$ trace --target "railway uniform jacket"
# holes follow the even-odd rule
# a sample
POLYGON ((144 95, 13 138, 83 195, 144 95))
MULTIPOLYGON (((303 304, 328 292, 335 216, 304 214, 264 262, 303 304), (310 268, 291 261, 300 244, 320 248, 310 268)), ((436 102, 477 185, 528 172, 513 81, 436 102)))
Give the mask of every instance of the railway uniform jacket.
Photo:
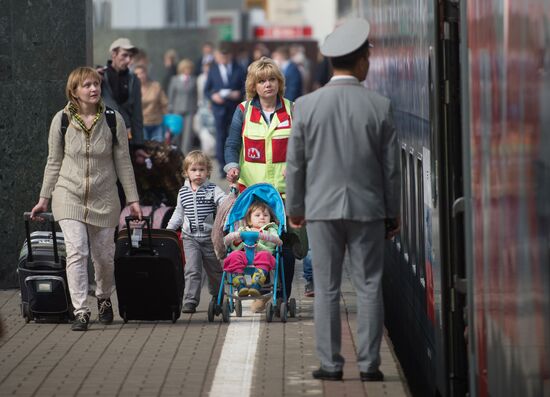
POLYGON ((287 197, 286 206, 288 215, 303 216, 308 220, 337 220, 341 219, 367 222, 397 217, 399 213, 400 193, 400 168, 396 133, 392 120, 390 100, 367 89, 354 78, 350 76, 332 80, 322 88, 297 100, 294 109, 293 129, 287 149, 287 197))

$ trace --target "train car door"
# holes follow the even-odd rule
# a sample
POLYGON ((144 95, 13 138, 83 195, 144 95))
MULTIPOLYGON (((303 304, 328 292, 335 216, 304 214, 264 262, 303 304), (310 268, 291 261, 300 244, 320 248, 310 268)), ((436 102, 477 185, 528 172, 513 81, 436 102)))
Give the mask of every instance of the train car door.
POLYGON ((462 144, 461 121, 459 44, 460 42, 460 9, 458 0, 439 0, 439 45, 438 52, 440 101, 439 102, 439 127, 440 131, 437 144, 439 155, 438 179, 441 227, 442 263, 443 263, 442 286, 445 361, 447 373, 447 387, 446 394, 450 396, 465 396, 468 391, 468 365, 465 335, 465 314, 466 296, 464 242, 462 144))

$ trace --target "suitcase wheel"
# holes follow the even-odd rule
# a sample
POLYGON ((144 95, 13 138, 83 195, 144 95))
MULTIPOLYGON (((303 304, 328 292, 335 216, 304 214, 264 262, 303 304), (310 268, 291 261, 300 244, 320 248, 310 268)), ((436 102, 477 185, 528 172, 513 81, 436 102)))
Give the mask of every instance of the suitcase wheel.
POLYGON ((32 318, 32 314, 29 308, 27 303, 22 303, 21 310, 22 310, 22 314, 24 318, 26 323, 29 323, 32 318))

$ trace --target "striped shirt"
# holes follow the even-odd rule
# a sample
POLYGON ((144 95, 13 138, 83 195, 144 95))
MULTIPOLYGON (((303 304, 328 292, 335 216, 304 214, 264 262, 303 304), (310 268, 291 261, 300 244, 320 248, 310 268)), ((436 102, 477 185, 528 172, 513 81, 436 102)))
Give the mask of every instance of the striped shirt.
POLYGON ((177 230, 180 226, 182 229, 182 238, 188 237, 205 240, 211 238, 211 232, 217 207, 226 196, 222 189, 211 182, 207 181, 194 192, 188 180, 187 179, 183 187, 179 190, 177 206, 167 226, 168 229, 177 230))

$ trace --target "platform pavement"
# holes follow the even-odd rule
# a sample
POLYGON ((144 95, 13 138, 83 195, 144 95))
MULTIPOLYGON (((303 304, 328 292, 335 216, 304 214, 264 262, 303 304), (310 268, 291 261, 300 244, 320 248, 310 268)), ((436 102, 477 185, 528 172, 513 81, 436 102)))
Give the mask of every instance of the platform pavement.
MULTIPOLYGON (((0 341, 0 395, 41 396, 211 396, 212 384, 229 325, 222 323, 220 316, 211 324, 207 319, 208 297, 204 288, 198 312, 191 315, 185 314, 174 324, 167 322, 130 322, 124 324, 115 309, 115 323, 106 327, 97 322, 97 308, 93 308, 91 327, 88 332, 72 332, 69 324, 47 324, 25 323, 19 312, 19 290, 0 290, 0 311, 5 327, 5 335, 0 341)), ((252 378, 249 394, 239 394, 254 396, 405 396, 409 394, 387 339, 382 344, 382 370, 385 374, 385 383, 362 383, 355 362, 355 300, 349 276, 344 277, 342 300, 343 353, 346 359, 343 382, 323 382, 312 379, 311 372, 319 365, 315 355, 312 298, 303 298, 304 284, 301 278, 301 263, 297 264, 294 288, 298 309, 297 317, 284 324, 276 319, 268 325, 263 315, 256 314, 259 325, 259 341, 254 359, 252 378)), ((244 316, 240 321, 253 321, 252 317, 244 316)), ((234 394, 228 389, 223 395, 234 394)))

